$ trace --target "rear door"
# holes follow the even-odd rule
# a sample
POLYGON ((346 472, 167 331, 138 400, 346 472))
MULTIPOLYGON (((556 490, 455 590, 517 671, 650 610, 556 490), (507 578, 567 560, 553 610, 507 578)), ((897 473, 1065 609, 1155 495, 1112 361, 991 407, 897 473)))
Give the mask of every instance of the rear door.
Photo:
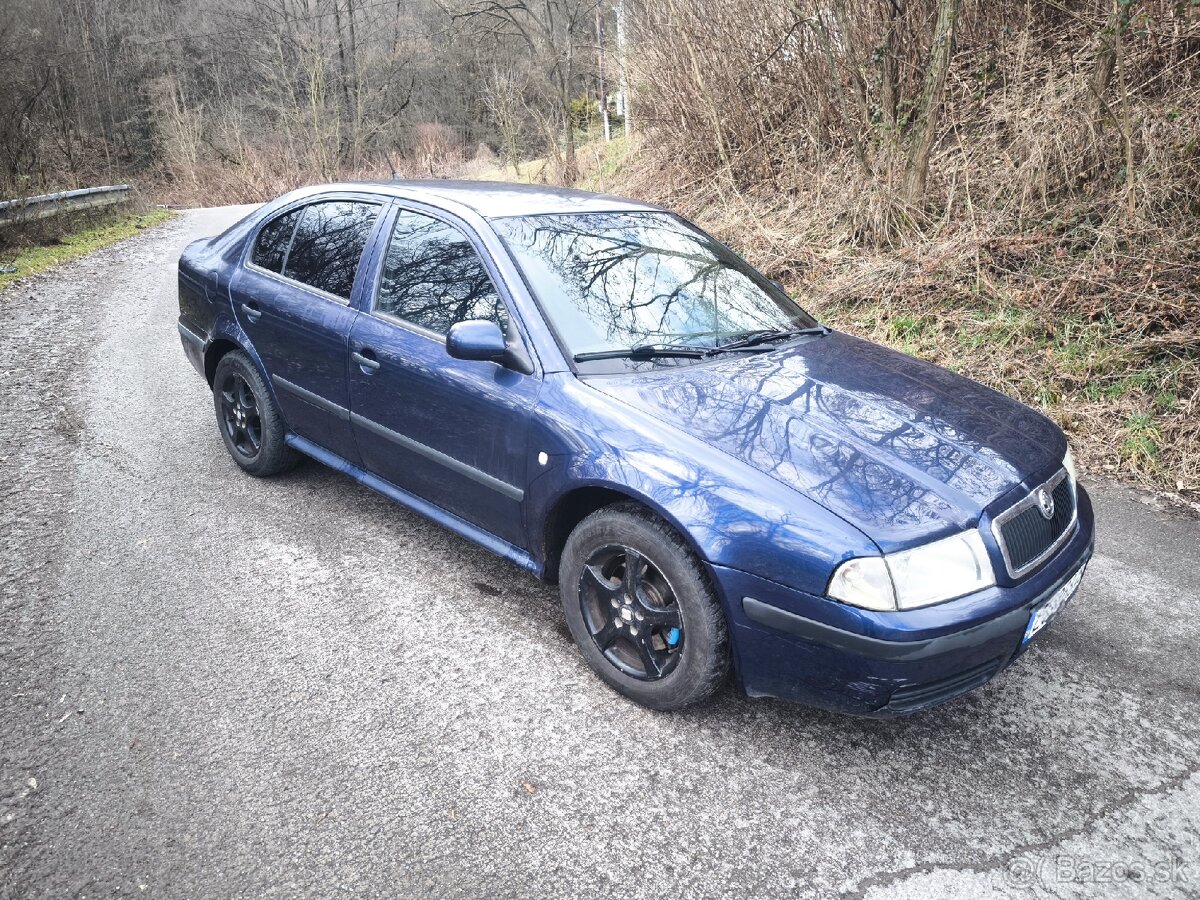
POLYGON ((323 197, 285 211, 264 224, 251 243, 247 258, 230 286, 235 313, 265 365, 289 430, 351 461, 358 462, 357 448, 349 424, 349 398, 346 367, 349 332, 358 313, 351 304, 361 279, 360 262, 382 207, 379 203, 352 196, 323 197))
POLYGON ((427 211, 400 208, 386 240, 377 293, 351 329, 350 399, 354 431, 365 467, 394 484, 449 511, 516 546, 524 547, 523 500, 528 467, 527 437, 530 415, 540 384, 539 375, 525 375, 492 362, 455 360, 446 353, 445 334, 453 323, 470 319, 490 319, 509 331, 517 327, 508 310, 495 268, 464 229, 427 211))

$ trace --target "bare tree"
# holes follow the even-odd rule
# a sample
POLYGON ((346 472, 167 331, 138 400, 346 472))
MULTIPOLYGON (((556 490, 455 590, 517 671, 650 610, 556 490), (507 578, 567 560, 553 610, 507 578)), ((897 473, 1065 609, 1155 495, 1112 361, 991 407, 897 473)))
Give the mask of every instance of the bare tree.
POLYGON ((627 58, 625 12, 625 0, 616 0, 614 10, 616 30, 618 73, 619 71, 618 113, 622 116, 624 133, 628 138, 632 129, 632 123, 627 72, 627 58))
POLYGON ((481 99, 488 109, 497 131, 503 163, 513 166, 514 174, 520 177, 521 150, 520 146, 525 116, 525 109, 522 98, 529 81, 516 73, 515 67, 497 64, 489 74, 483 86, 481 99))
POLYGON ((919 116, 915 125, 906 168, 905 189, 909 203, 920 204, 925 194, 930 156, 937 130, 959 15, 959 0, 938 0, 938 14, 922 93, 918 101, 919 116))
POLYGON ((574 182, 577 173, 576 148, 570 105, 582 49, 590 46, 590 25, 598 0, 466 0, 461 6, 449 8, 451 18, 477 37, 487 37, 499 44, 513 40, 523 45, 532 57, 542 65, 556 103, 555 116, 559 121, 565 156, 563 180, 568 183, 574 182))

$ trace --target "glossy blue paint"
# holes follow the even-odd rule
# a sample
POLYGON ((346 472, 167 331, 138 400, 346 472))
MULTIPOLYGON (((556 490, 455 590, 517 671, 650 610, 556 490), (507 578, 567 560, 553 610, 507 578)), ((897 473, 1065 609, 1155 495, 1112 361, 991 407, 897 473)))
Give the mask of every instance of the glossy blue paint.
POLYGON ((505 339, 498 325, 490 321, 467 321, 454 324, 446 334, 446 351, 451 357, 462 360, 487 361, 502 361, 506 350, 505 339))
POLYGON ((564 372, 546 377, 531 426, 530 451, 546 451, 550 463, 530 481, 526 503, 527 520, 532 524, 529 547, 539 538, 538 525, 548 520, 550 511, 571 491, 592 486, 614 490, 644 503, 680 531, 702 558, 821 594, 835 565, 846 558, 878 554, 877 546, 864 532, 766 474, 688 434, 678 423, 668 426, 595 389, 591 384, 564 372))
POLYGON ((436 335, 417 330, 381 316, 362 315, 351 332, 350 347, 357 352, 368 351, 380 364, 373 371, 352 363, 349 378, 354 433, 364 467, 408 492, 422 496, 509 542, 528 548, 522 506, 528 459, 527 440, 530 415, 540 387, 540 379, 514 372, 493 362, 456 360, 447 354, 444 342, 436 335))
POLYGON ((1014 662, 1030 645, 1020 643, 1032 609, 1064 582, 1091 556, 1094 521, 1090 498, 1079 488, 1079 528, 1054 558, 1018 586, 999 586, 930 607, 893 613, 859 610, 733 569, 713 567, 714 582, 719 585, 739 664, 736 671, 743 689, 752 696, 772 696, 857 715, 886 716, 888 699, 898 690, 936 683, 964 671, 994 662, 997 672, 1014 662), (806 639, 755 622, 748 617, 741 601, 749 596, 852 636, 865 636, 893 644, 893 653, 867 652, 833 646, 831 641, 806 639), (966 632, 970 640, 955 647, 954 638, 966 632))
POLYGON ((1055 424, 1027 407, 981 385, 920 360, 838 333, 827 336, 807 338, 770 354, 718 358, 712 362, 664 372, 592 377, 587 381, 598 390, 663 422, 672 422, 708 444, 767 473, 863 529, 888 553, 975 525, 987 505, 1029 476, 1060 464, 1067 444, 1055 424))
POLYGON ((230 289, 235 317, 272 377, 278 402, 289 427, 297 434, 320 442, 325 447, 352 461, 359 459, 349 423, 349 398, 346 365, 348 338, 359 311, 318 293, 293 288, 282 279, 242 266, 232 280, 230 289), (325 403, 312 403, 314 397, 325 403))
MULTIPOLYGON (((1086 492, 1080 489, 1075 533, 1047 562, 1017 583, 1007 578, 989 527, 993 518, 1058 470, 1067 444, 1057 426, 1033 410, 951 372, 843 334, 799 338, 765 352, 607 375, 575 373, 490 219, 519 214, 656 209, 631 200, 540 187, 447 182, 394 182, 305 188, 266 205, 216 238, 191 244, 180 259, 180 334, 187 357, 200 372, 210 371, 220 348, 239 346, 260 366, 284 413, 291 445, 540 575, 555 577, 564 511, 596 489, 640 502, 677 529, 709 569, 730 625, 738 680, 748 693, 780 696, 859 714, 888 715, 893 694, 976 671, 984 679, 1020 654, 1021 613, 1072 573, 1092 546, 1093 520, 1086 492), (490 360, 453 358, 443 337, 374 310, 390 228, 400 207, 431 214, 459 229, 475 247, 508 311, 508 342, 528 358, 527 372, 490 360), (996 587, 930 607, 889 614, 858 609, 824 597, 832 571, 847 558, 891 552, 978 525, 999 576, 996 587), (248 250, 259 228, 280 212, 326 197, 370 199, 382 207, 345 303, 249 265, 248 250), (817 634, 844 634, 867 643, 809 641, 779 623, 817 634), (769 609, 772 626, 747 615, 746 597, 769 609), (872 655, 870 641, 898 643, 903 650, 872 655), (931 641, 941 641, 919 659, 906 656, 931 641)), ((483 343, 468 325, 462 347, 483 343)))

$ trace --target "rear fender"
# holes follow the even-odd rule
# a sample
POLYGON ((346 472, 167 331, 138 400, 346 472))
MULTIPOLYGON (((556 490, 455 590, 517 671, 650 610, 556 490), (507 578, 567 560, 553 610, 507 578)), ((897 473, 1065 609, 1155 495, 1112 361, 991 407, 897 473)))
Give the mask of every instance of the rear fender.
MULTIPOLYGON (((222 312, 214 323, 212 332, 204 346, 205 373, 215 371, 215 362, 209 358, 217 342, 229 342, 246 354, 258 370, 274 403, 278 406, 273 383, 264 364, 249 338, 239 324, 229 314, 222 312)), ((212 383, 209 378, 210 388, 212 383)))

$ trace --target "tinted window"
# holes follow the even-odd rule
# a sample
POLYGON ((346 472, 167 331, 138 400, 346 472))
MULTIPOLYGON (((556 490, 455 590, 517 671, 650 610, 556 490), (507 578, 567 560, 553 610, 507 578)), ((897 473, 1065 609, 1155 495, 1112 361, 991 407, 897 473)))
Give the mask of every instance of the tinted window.
POLYGON ((379 208, 374 204, 339 201, 330 201, 305 206, 287 257, 284 275, 336 296, 349 299, 358 264, 379 208))
POLYGON ((296 221, 299 217, 300 210, 293 210, 272 220, 262 228, 258 235, 251 257, 254 264, 273 272, 281 273, 296 221))
POLYGON ((503 304, 472 244, 456 229, 436 219, 402 209, 398 214, 385 261, 376 309, 439 333, 446 333, 455 322, 474 319, 487 319, 505 325, 506 318, 503 304))

